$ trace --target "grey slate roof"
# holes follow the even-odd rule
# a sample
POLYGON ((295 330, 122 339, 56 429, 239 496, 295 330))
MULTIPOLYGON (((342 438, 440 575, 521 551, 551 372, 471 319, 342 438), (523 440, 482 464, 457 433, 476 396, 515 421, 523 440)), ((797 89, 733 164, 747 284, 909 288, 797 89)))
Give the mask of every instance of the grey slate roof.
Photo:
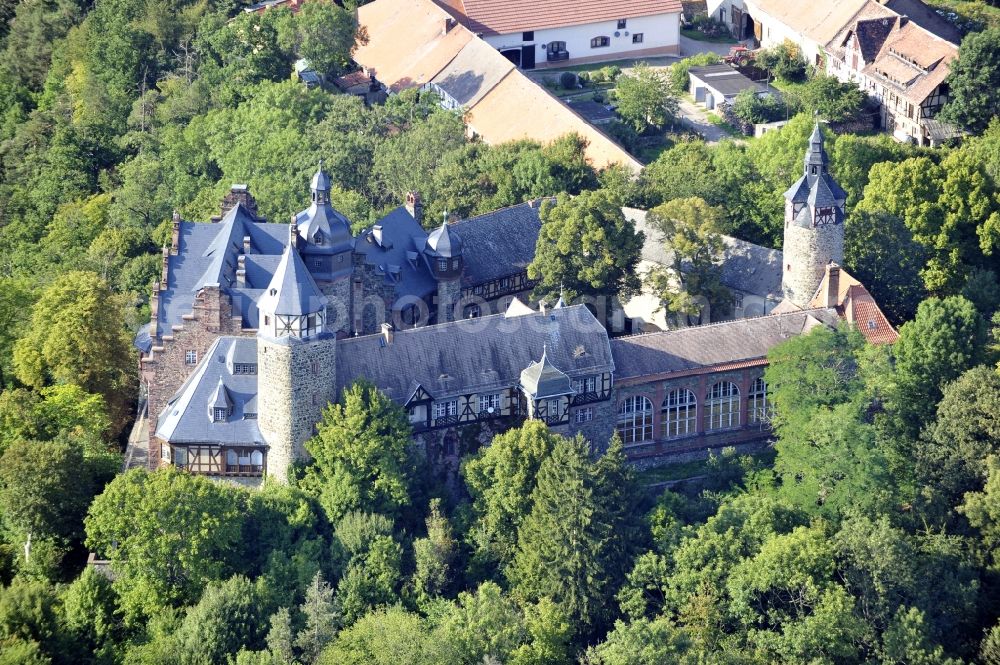
POLYGON ((558 369, 547 359, 547 348, 543 350, 541 359, 537 362, 533 362, 520 373, 520 385, 528 395, 537 400, 565 395, 574 393, 570 377, 558 369))
POLYGON ((302 249, 307 253, 320 253, 324 254, 339 253, 350 248, 353 242, 353 237, 349 220, 332 206, 329 200, 330 182, 329 176, 323 171, 321 162, 319 168, 312 178, 311 187, 311 204, 309 208, 296 214, 295 218, 299 235, 307 243, 302 249), (323 237, 319 244, 314 243, 314 238, 318 232, 323 237))
POLYGON ((355 240, 355 252, 363 255, 365 264, 375 267, 377 273, 383 275, 386 283, 392 285, 397 298, 405 296, 425 297, 433 293, 438 287, 420 254, 426 244, 427 233, 402 205, 393 210, 374 227, 363 231, 355 240))
POLYGON ((606 332, 586 307, 580 305, 512 318, 495 315, 394 332, 392 343, 385 343, 381 334, 338 341, 338 385, 344 387, 361 378, 367 378, 396 402, 404 402, 413 393, 415 381, 435 398, 458 394, 518 385, 522 371, 545 352, 548 360, 567 374, 576 376, 613 370, 613 362, 606 332))
POLYGON ((541 226, 538 207, 526 203, 509 207, 465 220, 451 225, 450 232, 462 241, 465 268, 462 278, 462 286, 467 288, 523 271, 533 259, 541 226))
POLYGON ((320 311, 326 306, 328 299, 321 291, 299 255, 298 251, 289 245, 285 250, 270 283, 258 302, 258 309, 267 313, 274 313, 280 315, 303 315, 320 311))
MULTIPOLYGON (((727 236, 722 236, 725 246, 722 265, 721 282, 730 289, 765 297, 778 297, 781 293, 782 267, 782 252, 727 236)), ((646 237, 641 256, 643 260, 666 266, 673 266, 673 256, 664 245, 661 233, 646 222, 647 211, 631 208, 623 208, 624 215, 635 223, 637 231, 642 231, 646 237)))
POLYGON ((764 358, 772 347, 787 339, 804 333, 819 325, 835 325, 838 319, 835 310, 820 309, 773 315, 614 339, 610 341, 616 370, 615 377, 616 381, 665 373, 700 369, 718 365, 764 358))
MULTIPOLYGON (((177 255, 169 257, 168 282, 161 286, 158 320, 160 331, 169 332, 170 326, 181 324, 183 315, 191 312, 196 292, 207 284, 219 284, 226 292, 235 287, 237 257, 242 250, 244 236, 250 236, 252 253, 247 260, 247 264, 258 263, 262 268, 266 255, 281 255, 288 238, 288 225, 255 222, 241 204, 231 209, 218 224, 181 221, 177 255)), ((270 280, 270 273, 264 278, 258 271, 254 285, 262 291, 270 280)), ((257 310, 254 302, 243 305, 244 310, 257 310)), ((278 256, 275 256, 273 267, 277 266, 278 256)))
POLYGON ((156 436, 171 443, 266 444, 258 429, 257 419, 244 419, 244 413, 256 413, 257 374, 232 374, 227 367, 226 357, 231 353, 243 357, 252 356, 256 362, 256 338, 238 337, 219 337, 210 347, 197 367, 162 411, 157 422, 156 436), (223 422, 213 422, 209 409, 213 408, 221 394, 229 400, 233 410, 229 418, 223 422), (233 351, 232 346, 240 347, 233 351))
POLYGON ((426 243, 429 251, 433 256, 445 258, 459 257, 462 253, 463 244, 461 238, 450 232, 449 225, 446 220, 440 227, 436 229, 429 235, 426 243))

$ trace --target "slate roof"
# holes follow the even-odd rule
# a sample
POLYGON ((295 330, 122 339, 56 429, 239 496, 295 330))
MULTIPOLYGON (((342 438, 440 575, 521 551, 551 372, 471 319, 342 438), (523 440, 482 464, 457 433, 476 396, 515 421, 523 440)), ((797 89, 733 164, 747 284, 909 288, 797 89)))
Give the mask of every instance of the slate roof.
POLYGON ((754 89, 760 92, 772 92, 773 90, 763 83, 753 81, 727 64, 710 65, 689 68, 689 75, 693 78, 697 79, 726 97, 734 96, 746 89, 754 89))
POLYGON ((772 347, 785 340, 804 333, 819 325, 835 325, 838 319, 834 309, 814 309, 803 311, 745 319, 681 329, 612 339, 610 343, 616 369, 615 382, 677 372, 707 369, 718 365, 764 358, 772 347))
MULTIPOLYGON (((243 246, 243 237, 249 235, 253 252, 247 260, 263 267, 263 257, 267 255, 281 255, 288 240, 288 225, 257 223, 241 204, 231 210, 217 223, 180 222, 178 252, 167 260, 169 265, 167 284, 161 286, 159 297, 158 328, 162 332, 170 332, 170 326, 183 324, 183 315, 191 313, 196 293, 206 284, 218 284, 225 290, 236 289, 236 263, 243 246)), ((270 273, 265 278, 257 271, 256 288, 263 290, 270 280, 270 273)), ((254 303, 244 303, 244 311, 257 309, 254 303)))
POLYGON ((297 250, 290 245, 286 249, 265 292, 258 301, 258 309, 268 313, 290 316, 299 316, 320 311, 327 305, 328 301, 309 272, 297 250))
POLYGON ((572 394, 574 393, 570 377, 556 367, 547 359, 547 349, 543 349, 542 358, 537 362, 533 362, 520 373, 520 384, 523 390, 534 399, 538 400, 572 394))
MULTIPOLYGON (((782 252, 728 236, 723 236, 725 247, 722 264, 721 282, 728 288, 763 297, 780 297, 782 274, 782 252)), ((669 267, 673 265, 674 259, 663 243, 661 233, 646 223, 647 211, 631 208, 623 208, 624 215, 635 223, 637 231, 642 231, 646 238, 641 253, 642 260, 669 267)))
POLYGON ((415 381, 435 398, 518 385, 522 371, 545 352, 553 364, 572 377, 614 370, 606 331, 585 306, 579 305, 513 318, 495 315, 394 332, 392 343, 386 343, 381 335, 338 340, 338 385, 344 387, 361 378, 367 378, 394 400, 404 402, 413 391, 415 381))
POLYGON ((220 337, 211 345, 199 364, 162 411, 157 422, 156 436, 171 443, 266 444, 258 429, 257 419, 244 419, 244 413, 256 413, 257 374, 233 374, 227 366, 226 358, 233 346, 241 347, 235 352, 242 357, 252 356, 256 362, 256 338, 238 337, 220 337), (210 410, 218 401, 220 408, 232 406, 233 412, 225 422, 214 422, 210 410))
POLYGON ((375 268, 377 274, 382 275, 386 284, 392 285, 397 299, 406 296, 424 297, 432 294, 437 289, 437 283, 431 275, 421 254, 426 244, 427 233, 405 208, 401 206, 393 210, 376 225, 360 233, 355 240, 355 252, 362 254, 365 263, 375 268))
POLYGON ((462 241, 465 268, 462 278, 463 287, 470 287, 523 271, 534 257, 541 224, 538 205, 525 203, 498 210, 450 225, 450 233, 462 241))
POLYGON ((459 236, 450 231, 448 222, 444 221, 441 226, 431 232, 427 239, 426 244, 429 253, 434 256, 444 258, 450 258, 462 255, 463 242, 459 236))
POLYGON ((604 0, 576 0, 570 3, 563 0, 442 0, 441 4, 456 13, 456 17, 470 28, 473 32, 485 34, 501 34, 585 24, 626 18, 681 12, 681 0, 618 0, 611 2, 604 0))

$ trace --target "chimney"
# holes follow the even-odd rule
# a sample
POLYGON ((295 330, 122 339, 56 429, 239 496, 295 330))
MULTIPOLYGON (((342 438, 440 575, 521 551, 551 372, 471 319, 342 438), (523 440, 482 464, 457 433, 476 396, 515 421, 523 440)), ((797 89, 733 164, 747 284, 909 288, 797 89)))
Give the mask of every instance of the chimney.
POLYGON ((414 191, 411 191, 406 193, 406 199, 405 208, 409 213, 417 222, 422 224, 423 216, 423 206, 420 194, 414 191))
POLYGON ((246 254, 242 254, 237 257, 236 283, 238 287, 246 287, 246 269, 245 265, 246 261, 246 254))
POLYGON ((444 21, 442 35, 446 35, 455 25, 455 19, 451 16, 444 18, 444 21))
POLYGON ((547 309, 547 302, 543 299, 539 301, 539 312, 543 314, 545 314, 547 309))
POLYGON ((298 232, 297 223, 297 218, 295 214, 291 214, 291 220, 289 230, 289 242, 293 247, 297 247, 298 232))
POLYGON ((243 255, 251 253, 251 237, 248 235, 243 237, 243 255))
POLYGON ((393 326, 388 323, 381 323, 381 329, 382 335, 386 345, 390 345, 393 343, 394 331, 393 326))
POLYGON ((171 248, 170 250, 172 254, 176 255, 179 249, 179 236, 181 219, 179 213, 175 210, 172 215, 171 240, 171 248))
POLYGON ((167 247, 163 247, 162 252, 162 261, 161 280, 162 284, 167 285, 168 281, 169 267, 168 269, 170 252, 167 247))
POLYGON ((840 267, 835 263, 831 262, 827 267, 827 287, 825 295, 824 307, 829 308, 833 308, 839 306, 839 293, 840 267))

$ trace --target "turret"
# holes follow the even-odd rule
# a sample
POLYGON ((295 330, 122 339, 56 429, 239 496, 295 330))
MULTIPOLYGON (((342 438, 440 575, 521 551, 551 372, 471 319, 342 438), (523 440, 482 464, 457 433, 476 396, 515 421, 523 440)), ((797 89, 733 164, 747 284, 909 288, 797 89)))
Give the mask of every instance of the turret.
POLYGON ((786 193, 783 256, 783 273, 782 286, 785 298, 802 308, 812 299, 823 277, 827 263, 843 263, 844 233, 844 221, 846 194, 829 173, 829 160, 824 148, 822 132, 816 122, 804 159, 802 176, 786 193))
POLYGON ((424 254, 433 275, 437 282, 437 303, 438 307, 437 322, 441 323, 461 318, 461 312, 456 312, 461 296, 461 278, 464 267, 464 261, 462 256, 463 244, 461 238, 450 229, 445 214, 445 219, 440 227, 432 232, 427 239, 424 254))
POLYGON ((311 204, 307 209, 293 216, 292 222, 297 228, 296 243, 310 272, 319 280, 333 280, 348 274, 351 268, 351 252, 353 248, 353 237, 350 223, 345 216, 333 208, 330 199, 331 184, 329 176, 323 171, 322 160, 311 182, 311 204))
POLYGON ((326 329, 327 301, 294 246, 292 237, 265 292, 258 301, 258 427, 268 446, 268 474, 285 481, 289 464, 306 457, 304 444, 312 435, 326 405, 335 399, 336 369, 336 340, 326 329))

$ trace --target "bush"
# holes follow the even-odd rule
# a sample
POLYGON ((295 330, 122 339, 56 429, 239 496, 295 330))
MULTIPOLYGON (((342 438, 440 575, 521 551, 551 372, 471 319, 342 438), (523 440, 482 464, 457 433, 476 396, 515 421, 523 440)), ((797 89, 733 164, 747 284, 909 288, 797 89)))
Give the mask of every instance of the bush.
POLYGON ((591 77, 589 72, 584 71, 577 74, 577 78, 579 82, 582 86, 586 87, 590 81, 591 77))
POLYGON ((801 81, 805 78, 807 65, 798 46, 787 40, 781 44, 771 48, 759 51, 756 55, 756 65, 767 70, 775 76, 787 81, 801 81))
POLYGON ((597 70, 589 73, 590 80, 594 84, 598 84, 606 82, 606 76, 602 70, 597 70))
POLYGON ((805 111, 810 112, 818 112, 820 116, 831 122, 838 123, 851 121, 857 117, 863 108, 865 100, 865 95, 859 87, 852 83, 841 82, 834 77, 826 75, 819 75, 807 82, 800 91, 800 98, 805 111))
POLYGON ((711 16, 705 13, 699 13, 692 18, 691 26, 699 32, 709 37, 717 38, 730 35, 728 27, 723 23, 718 21, 711 16))
POLYGON ((562 88, 568 90, 573 89, 577 87, 577 78, 575 74, 571 72, 564 72, 559 76, 559 81, 562 88))
POLYGON ((621 75, 622 71, 621 67, 614 65, 609 65, 601 69, 601 71, 608 82, 613 82, 621 75))
POLYGON ((595 91, 592 96, 593 100, 598 103, 604 103, 606 98, 604 91, 595 91))
POLYGON ((714 53, 703 53, 681 60, 670 67, 668 75, 671 90, 676 94, 683 94, 689 89, 689 69, 693 66, 703 66, 715 64, 721 61, 720 56, 714 53))

